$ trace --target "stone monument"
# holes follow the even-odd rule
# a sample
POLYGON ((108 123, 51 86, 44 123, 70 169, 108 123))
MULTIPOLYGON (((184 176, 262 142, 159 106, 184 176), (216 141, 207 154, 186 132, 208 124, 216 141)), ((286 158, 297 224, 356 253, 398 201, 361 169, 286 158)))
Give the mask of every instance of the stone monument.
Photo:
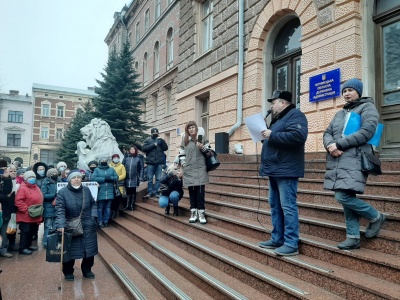
POLYGON ((97 118, 91 120, 91 122, 79 130, 86 142, 82 141, 77 143, 77 148, 76 153, 78 156, 78 169, 88 170, 88 163, 93 160, 97 161, 101 158, 106 157, 110 159, 113 154, 118 154, 122 162, 124 156, 120 150, 117 143, 115 138, 112 133, 110 127, 107 122, 97 118))

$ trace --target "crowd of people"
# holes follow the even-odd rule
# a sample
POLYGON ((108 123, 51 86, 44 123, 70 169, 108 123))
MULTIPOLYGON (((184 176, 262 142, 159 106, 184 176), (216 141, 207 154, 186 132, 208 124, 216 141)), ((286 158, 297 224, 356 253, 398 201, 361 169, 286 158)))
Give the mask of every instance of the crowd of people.
MULTIPOLYGON (((39 248, 32 242, 38 239, 38 226, 44 222, 43 246, 47 248, 47 238, 51 229, 66 229, 69 220, 81 215, 83 224, 83 235, 73 238, 71 245, 72 252, 71 261, 63 263, 63 272, 66 280, 74 280, 73 269, 75 259, 82 259, 81 270, 85 278, 95 278, 92 269, 94 258, 98 251, 96 229, 109 226, 110 219, 116 218, 122 203, 123 210, 136 210, 136 191, 141 182, 148 181, 146 197, 158 197, 159 206, 164 209, 166 215, 170 215, 170 207, 173 206, 173 216, 179 216, 179 202, 184 194, 184 187, 188 188, 190 203, 189 223, 206 224, 205 199, 205 186, 209 181, 206 165, 206 155, 212 149, 203 129, 191 120, 186 125, 177 156, 173 163, 167 168, 165 153, 169 146, 159 135, 158 128, 152 128, 150 137, 146 139, 140 151, 136 145, 132 145, 125 154, 123 159, 117 154, 88 162, 88 171, 71 169, 63 162, 58 162, 55 167, 39 162, 25 169, 17 162, 9 165, 6 160, 0 160, 0 202, 2 214, 0 257, 11 258, 16 250, 22 255, 30 255, 39 248), (97 199, 93 198, 89 188, 83 185, 84 181, 96 182, 98 188, 97 199), (7 232, 8 224, 15 221, 18 225, 18 231, 7 232), (43 206, 43 212, 39 215, 32 213, 31 207, 43 206), (66 186, 58 190, 58 182, 65 182, 66 186), (19 246, 15 243, 19 232, 19 246)), ((323 137, 324 146, 327 152, 327 166, 323 188, 334 191, 335 198, 343 207, 346 225, 346 238, 337 248, 348 250, 360 248, 360 216, 370 221, 365 234, 368 239, 377 236, 386 217, 369 204, 357 198, 356 194, 363 193, 368 175, 361 170, 360 151, 373 152, 372 146, 366 143, 373 135, 378 122, 379 116, 372 99, 362 97, 363 83, 357 79, 351 79, 342 86, 342 94, 346 103, 342 110, 338 111, 325 131, 323 137), (349 112, 355 112, 361 115, 361 129, 354 134, 344 135, 344 126, 349 112)), ((305 176, 305 144, 308 133, 307 117, 294 105, 290 91, 274 91, 272 98, 268 100, 271 104, 272 119, 268 128, 262 132, 263 140, 261 156, 260 175, 269 177, 269 189, 268 200, 271 208, 272 228, 270 240, 259 242, 260 247, 274 250, 275 254, 284 256, 297 255, 299 239, 299 220, 297 202, 298 179, 305 176)))

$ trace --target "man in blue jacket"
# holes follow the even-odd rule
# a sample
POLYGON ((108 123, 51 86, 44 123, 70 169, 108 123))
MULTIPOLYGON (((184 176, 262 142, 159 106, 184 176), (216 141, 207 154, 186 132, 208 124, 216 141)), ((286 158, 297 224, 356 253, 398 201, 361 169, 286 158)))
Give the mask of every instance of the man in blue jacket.
POLYGON ((271 240, 258 243, 261 248, 275 249, 275 254, 285 256, 298 255, 299 227, 297 201, 297 197, 298 177, 304 177, 305 160, 304 162, 305 151, 304 148, 308 133, 308 124, 305 116, 292 102, 292 94, 288 91, 274 91, 272 98, 267 100, 271 103, 272 121, 269 129, 263 131, 262 134, 265 139, 262 147, 260 173, 261 176, 268 176, 269 180, 269 193, 268 197, 271 211, 273 229, 271 233, 271 240))

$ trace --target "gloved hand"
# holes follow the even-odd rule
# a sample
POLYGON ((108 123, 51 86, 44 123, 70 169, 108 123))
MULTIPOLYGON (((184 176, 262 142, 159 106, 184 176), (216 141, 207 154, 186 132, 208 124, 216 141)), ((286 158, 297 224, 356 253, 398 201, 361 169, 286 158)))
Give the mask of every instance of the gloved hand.
POLYGON ((113 180, 110 176, 106 176, 105 179, 106 182, 113 182, 113 180))

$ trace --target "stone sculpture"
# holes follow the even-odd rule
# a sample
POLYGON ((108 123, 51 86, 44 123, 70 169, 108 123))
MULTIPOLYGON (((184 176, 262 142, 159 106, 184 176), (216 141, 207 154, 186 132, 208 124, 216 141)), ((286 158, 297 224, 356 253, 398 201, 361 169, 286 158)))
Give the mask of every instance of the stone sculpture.
POLYGON ((89 170, 87 165, 91 160, 99 161, 100 158, 106 157, 110 159, 113 154, 119 154, 121 162, 124 157, 122 153, 119 148, 115 138, 111 132, 110 127, 107 122, 97 118, 91 120, 91 122, 79 130, 86 142, 82 141, 77 143, 77 149, 75 153, 78 155, 78 169, 89 170))

